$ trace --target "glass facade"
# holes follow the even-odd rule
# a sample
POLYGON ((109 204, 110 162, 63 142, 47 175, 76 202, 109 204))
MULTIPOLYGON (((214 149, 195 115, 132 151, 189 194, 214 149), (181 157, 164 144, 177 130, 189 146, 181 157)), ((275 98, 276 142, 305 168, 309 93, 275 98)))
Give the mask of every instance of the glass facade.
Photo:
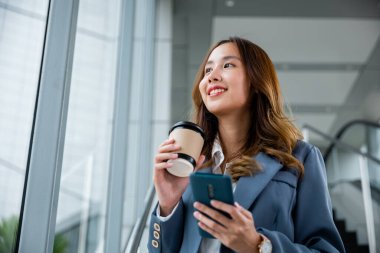
POLYGON ((118 56, 117 52, 118 46, 121 0, 112 1, 80 1, 79 7, 71 82, 61 179, 56 226, 56 234, 69 238, 68 243, 68 252, 98 252, 102 249, 104 236, 107 199, 108 176, 109 172, 111 135, 113 120, 113 109, 117 62, 118 56))
POLYGON ((0 252, 11 252, 16 242, 16 231, 20 213, 28 155, 37 92, 42 58, 48 4, 48 0, 35 0, 31 1, 0 1, 0 128, 0 232, 6 240, 0 240, 0 252))
MULTIPOLYGON (((171 15, 171 1, 144 0, 80 1, 70 0, 63 3, 56 0, 10 1, 0 0, 0 149, 0 252, 22 252, 26 250, 33 252, 108 252, 114 248, 124 250, 132 228, 144 207, 144 199, 152 180, 152 156, 158 141, 164 139, 169 125, 169 98, 162 102, 157 97, 170 98, 170 56, 171 52, 170 21, 161 14, 171 15), (5 226, 10 237, 10 243, 4 241, 5 226), (155 66, 158 57, 165 68, 155 66), (154 86, 166 82, 158 90, 154 86), (37 234, 35 223, 41 224, 37 234), (165 30, 160 29, 156 24, 166 26, 165 30), (161 111, 154 110, 158 103, 161 111), (21 229, 17 232, 18 223, 21 229), (116 220, 119 224, 111 224, 116 220)), ((146 249, 144 244, 141 253, 146 249)))

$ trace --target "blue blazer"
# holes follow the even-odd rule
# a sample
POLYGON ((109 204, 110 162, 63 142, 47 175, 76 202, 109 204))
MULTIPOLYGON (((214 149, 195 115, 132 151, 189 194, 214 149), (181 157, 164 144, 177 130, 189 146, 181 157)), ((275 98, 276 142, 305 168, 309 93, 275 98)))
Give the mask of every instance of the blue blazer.
MULTIPOLYGON (((272 253, 325 252, 345 252, 343 244, 333 220, 330 197, 328 191, 324 161, 318 148, 299 140, 292 154, 305 165, 304 175, 298 178, 296 170, 285 167, 274 158, 263 153, 259 153, 255 158, 262 167, 262 171, 254 176, 242 177, 238 180, 234 193, 235 200, 243 207, 252 212, 257 231, 263 234, 271 240, 273 247, 272 253)), ((196 221, 193 215, 193 196, 189 185, 182 197, 176 210, 169 220, 162 222, 158 219, 154 210, 151 216, 148 246, 149 252, 176 253, 194 253, 198 252, 202 238, 199 234, 196 221)), ((234 252, 222 244, 220 252, 234 252)), ((203 172, 211 172, 211 168, 206 168, 203 172)))

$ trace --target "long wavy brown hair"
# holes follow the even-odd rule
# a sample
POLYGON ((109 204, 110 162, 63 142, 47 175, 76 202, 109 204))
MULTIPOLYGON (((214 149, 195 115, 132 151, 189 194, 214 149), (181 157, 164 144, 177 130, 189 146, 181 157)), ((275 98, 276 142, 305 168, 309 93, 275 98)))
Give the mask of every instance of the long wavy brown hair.
POLYGON ((220 41, 210 48, 198 70, 194 83, 192 94, 193 102, 193 121, 199 125, 204 129, 206 138, 202 152, 206 157, 206 163, 201 167, 207 167, 213 164, 211 155, 213 145, 218 132, 218 120, 216 116, 208 111, 202 99, 199 89, 199 83, 203 79, 205 66, 212 51, 217 47, 226 43, 234 43, 238 48, 245 70, 249 82, 250 90, 249 98, 250 104, 250 126, 245 139, 246 141, 229 167, 229 171, 234 181, 237 181, 239 177, 243 176, 252 175, 260 170, 259 166, 252 157, 259 152, 263 152, 275 158, 286 167, 297 169, 300 176, 303 174, 304 166, 291 154, 294 148, 298 139, 302 139, 301 133, 284 113, 284 107, 280 87, 276 72, 273 64, 266 52, 261 48, 252 42, 242 38, 236 37, 232 37, 228 39, 220 41))

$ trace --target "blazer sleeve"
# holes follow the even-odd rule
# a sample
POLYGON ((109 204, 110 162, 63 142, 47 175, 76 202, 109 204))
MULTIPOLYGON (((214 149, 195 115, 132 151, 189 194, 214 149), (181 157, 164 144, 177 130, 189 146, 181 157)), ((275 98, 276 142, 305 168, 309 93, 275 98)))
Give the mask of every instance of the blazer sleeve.
POLYGON ((274 231, 270 231, 264 228, 257 228, 258 231, 266 236, 271 240, 273 248, 272 253, 285 253, 290 252, 294 253, 319 252, 345 252, 344 246, 334 223, 332 215, 332 210, 330 197, 328 191, 324 161, 321 154, 318 149, 313 146, 310 151, 306 156, 304 162, 304 174, 299 180, 296 196, 296 201, 292 215, 294 226, 294 241, 292 241, 281 232, 274 231))
POLYGON ((156 213, 157 205, 156 207, 151 215, 149 231, 148 247, 148 251, 152 253, 179 253, 182 242, 184 226, 184 216, 185 216, 183 200, 181 199, 175 211, 170 218, 166 221, 162 221, 157 217, 156 213))

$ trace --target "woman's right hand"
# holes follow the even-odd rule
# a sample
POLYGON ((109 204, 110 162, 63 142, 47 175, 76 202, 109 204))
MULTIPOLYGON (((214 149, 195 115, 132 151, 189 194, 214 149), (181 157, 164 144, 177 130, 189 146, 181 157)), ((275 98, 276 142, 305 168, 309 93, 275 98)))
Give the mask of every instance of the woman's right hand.
MULTIPOLYGON (((171 167, 173 164, 167 161, 171 159, 175 159, 179 156, 175 152, 180 150, 181 148, 179 145, 175 144, 175 140, 171 138, 172 139, 165 140, 159 147, 158 152, 154 160, 154 172, 153 179, 158 198, 160 209, 160 215, 164 217, 170 214, 180 199, 187 186, 189 181, 189 177, 178 177, 173 175, 169 173, 166 169, 171 167)), ((197 162, 197 169, 204 161, 206 156, 201 155, 197 162)))

